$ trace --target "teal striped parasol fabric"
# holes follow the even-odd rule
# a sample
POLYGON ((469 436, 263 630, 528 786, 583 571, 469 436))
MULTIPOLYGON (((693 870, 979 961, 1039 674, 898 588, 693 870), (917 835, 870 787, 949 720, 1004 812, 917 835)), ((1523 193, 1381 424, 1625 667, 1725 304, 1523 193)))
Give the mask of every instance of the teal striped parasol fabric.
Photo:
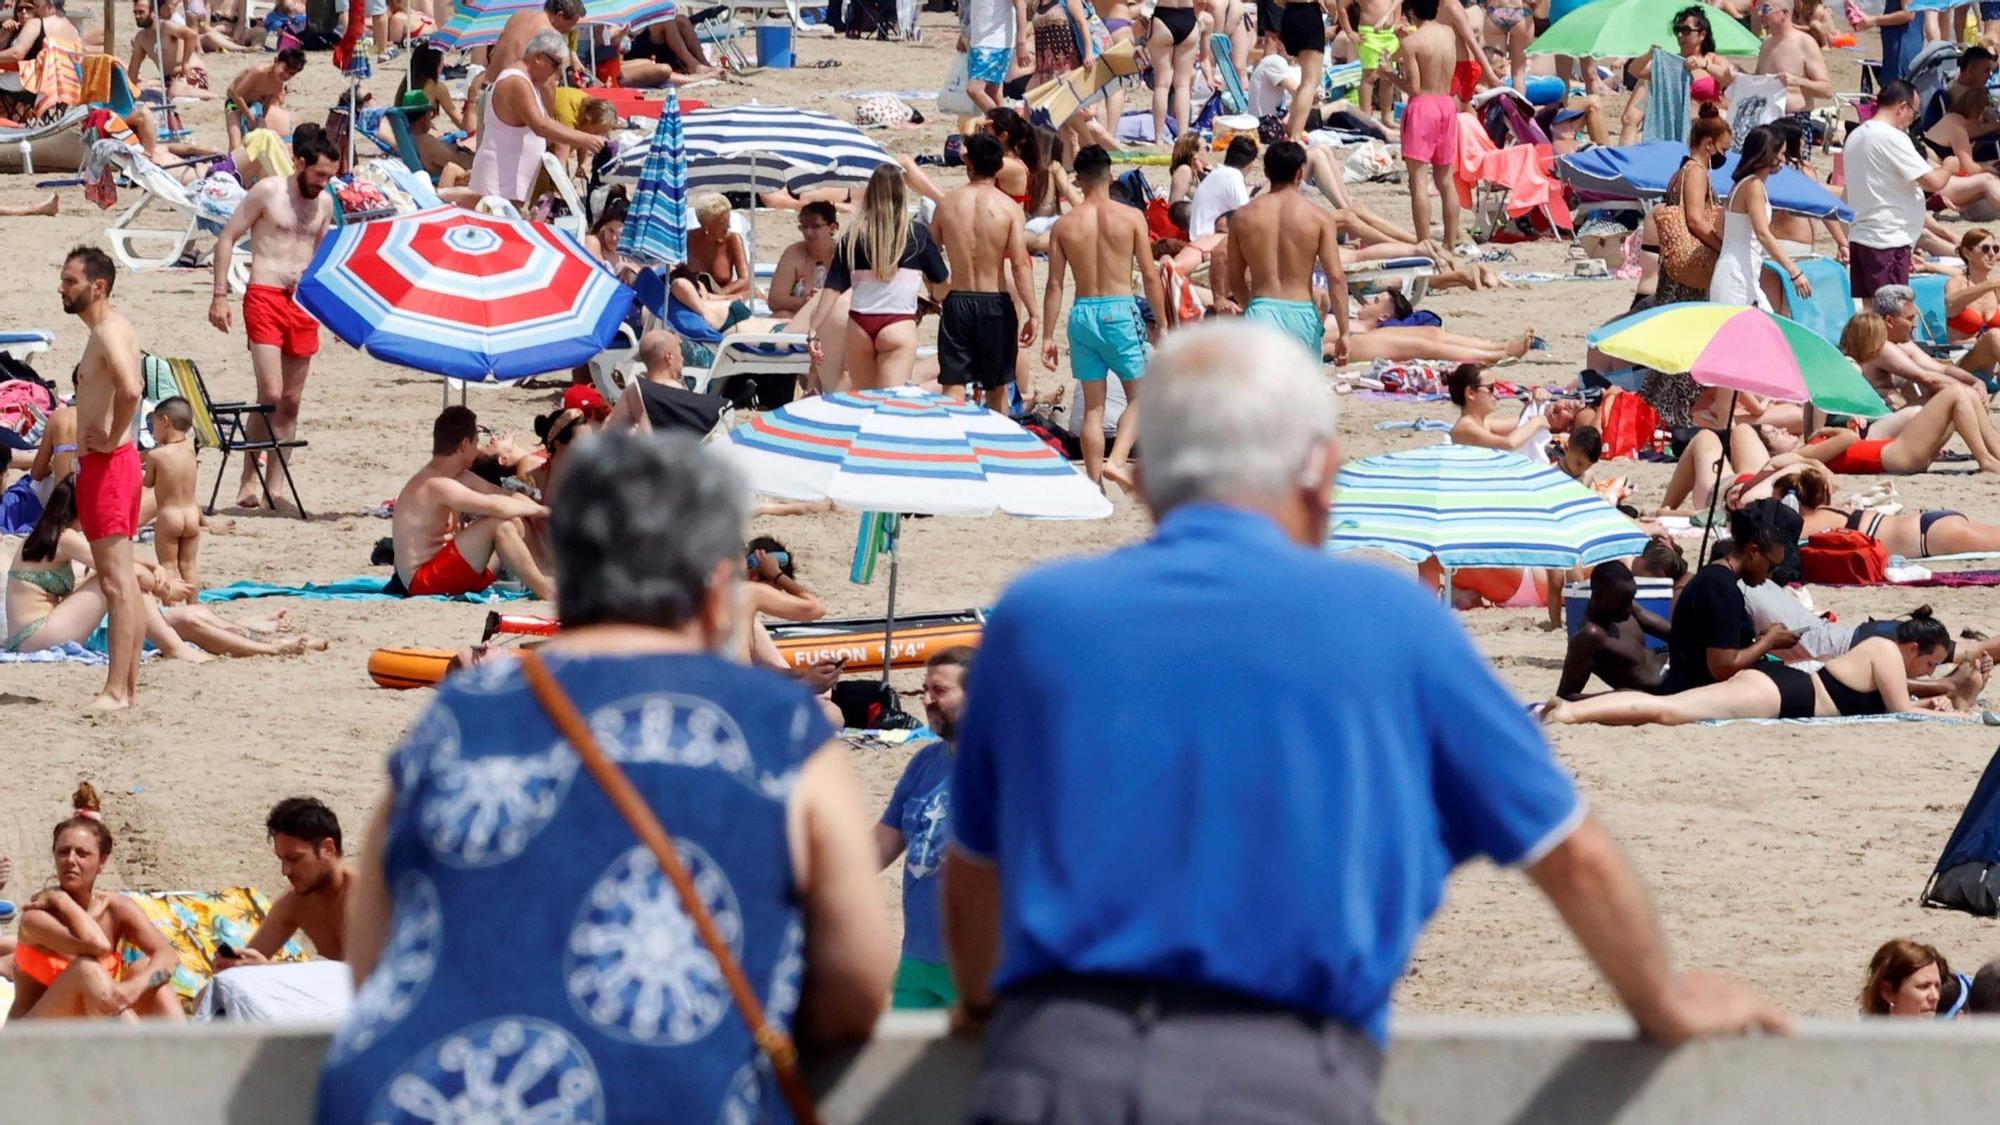
POLYGON ((634 192, 619 244, 621 253, 646 264, 672 266, 687 260, 687 169, 677 88, 669 84, 641 177, 634 192))
POLYGON ((1435 555, 1445 567, 1490 566, 1566 567, 1640 555, 1649 540, 1645 532, 1608 502, 1556 468, 1510 452, 1465 446, 1444 445, 1392 453, 1348 463, 1340 471, 1329 527, 1329 551, 1373 549, 1416 563, 1435 555))
MULTIPOLYGON (((498 42, 506 23, 515 13, 541 7, 540 0, 460 0, 451 15, 431 37, 431 44, 445 50, 462 50, 490 46, 498 42)), ((678 9, 674 0, 588 0, 583 23, 639 30, 673 17, 678 9)))

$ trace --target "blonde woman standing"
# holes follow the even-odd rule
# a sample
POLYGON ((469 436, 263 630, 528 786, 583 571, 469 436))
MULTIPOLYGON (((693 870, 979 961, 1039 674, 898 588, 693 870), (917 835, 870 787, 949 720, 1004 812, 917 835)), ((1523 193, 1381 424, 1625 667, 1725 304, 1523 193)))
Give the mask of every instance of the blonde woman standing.
MULTIPOLYGON (((909 195, 900 166, 884 164, 873 172, 853 221, 842 231, 825 284, 827 291, 850 293, 846 325, 834 324, 840 302, 828 300, 811 333, 811 351, 816 365, 824 358, 822 339, 829 330, 845 333, 845 367, 855 391, 900 386, 910 383, 916 360, 918 303, 926 283, 937 293, 949 278, 948 265, 926 225, 909 217, 909 195)), ((821 383, 829 389, 844 389, 839 373, 822 372, 821 383)))

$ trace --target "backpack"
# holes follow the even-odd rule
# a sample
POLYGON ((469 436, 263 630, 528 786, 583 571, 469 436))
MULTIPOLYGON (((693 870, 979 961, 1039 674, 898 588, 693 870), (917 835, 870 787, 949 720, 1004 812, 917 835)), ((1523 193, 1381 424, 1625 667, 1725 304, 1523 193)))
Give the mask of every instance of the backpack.
POLYGON ((1800 553, 1803 576, 1808 583, 1831 585, 1879 585, 1886 582, 1888 556, 1885 546, 1879 541, 1855 529, 1837 528, 1812 535, 1800 553))

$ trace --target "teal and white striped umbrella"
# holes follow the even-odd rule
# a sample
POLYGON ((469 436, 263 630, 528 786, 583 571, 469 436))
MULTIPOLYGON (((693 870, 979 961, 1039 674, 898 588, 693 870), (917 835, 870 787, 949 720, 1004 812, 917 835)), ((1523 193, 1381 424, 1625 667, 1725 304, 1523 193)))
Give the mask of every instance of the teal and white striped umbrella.
POLYGON ((1639 555, 1649 541, 1645 532, 1608 502, 1556 468, 1510 452, 1466 446, 1442 445, 1392 453, 1348 463, 1339 474, 1329 530, 1328 550, 1374 549, 1417 563, 1435 555, 1445 567, 1490 566, 1568 567, 1639 555))

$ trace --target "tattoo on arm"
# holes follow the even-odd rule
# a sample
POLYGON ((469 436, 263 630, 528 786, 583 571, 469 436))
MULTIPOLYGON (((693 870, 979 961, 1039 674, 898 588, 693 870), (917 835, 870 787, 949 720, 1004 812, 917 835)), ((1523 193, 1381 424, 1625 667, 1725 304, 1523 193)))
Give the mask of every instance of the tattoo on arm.
POLYGON ((172 978, 172 973, 163 969, 155 969, 147 979, 147 991, 151 992, 169 983, 172 978))

